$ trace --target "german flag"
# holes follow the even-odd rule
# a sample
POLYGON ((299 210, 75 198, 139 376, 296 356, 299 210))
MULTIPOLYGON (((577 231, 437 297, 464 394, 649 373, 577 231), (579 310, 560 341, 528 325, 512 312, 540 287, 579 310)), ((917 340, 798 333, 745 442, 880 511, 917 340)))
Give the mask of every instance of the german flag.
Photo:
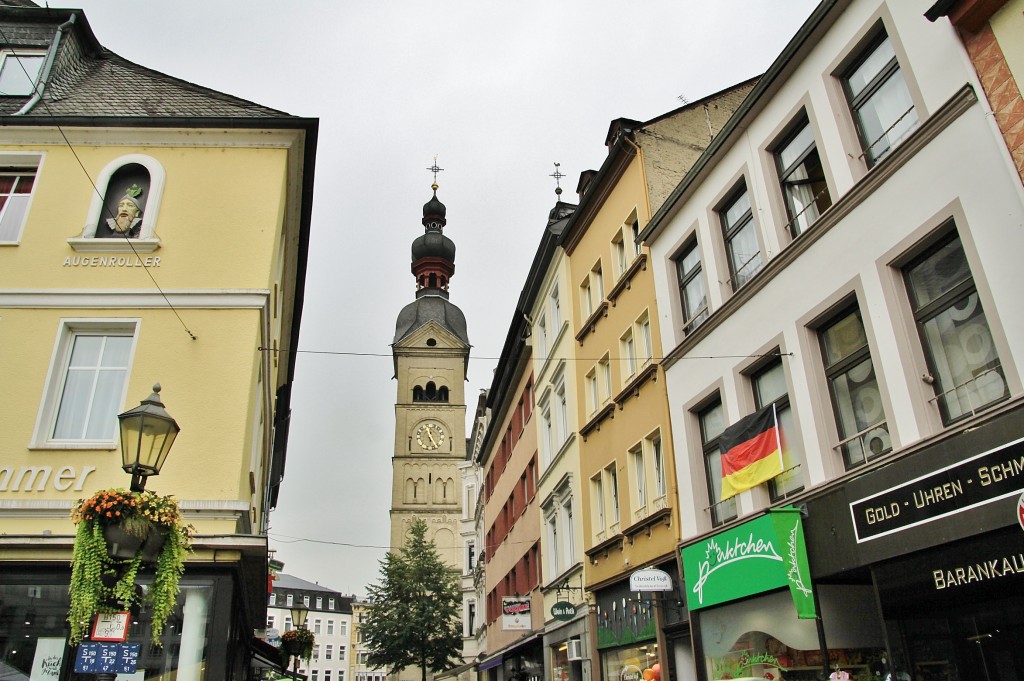
POLYGON ((741 419, 723 431, 719 439, 722 452, 722 500, 727 499, 769 480, 783 472, 781 437, 774 403, 741 419))

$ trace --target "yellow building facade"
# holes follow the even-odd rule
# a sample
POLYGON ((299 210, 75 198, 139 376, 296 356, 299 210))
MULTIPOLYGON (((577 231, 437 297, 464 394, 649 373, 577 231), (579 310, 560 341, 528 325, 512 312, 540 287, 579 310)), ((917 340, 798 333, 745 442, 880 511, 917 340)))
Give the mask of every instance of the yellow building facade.
MULTIPOLYGON (((101 49, 80 12, 0 7, 0 24, 18 41, 3 45, 5 65, 21 54, 44 60, 34 80, 42 99, 4 97, 0 126, 0 169, 6 193, 0 219, 0 335, 6 348, 0 369, 8 399, 0 419, 0 589, 3 601, 26 613, 27 640, 6 663, 27 674, 55 655, 68 674, 75 652, 64 647, 68 570, 75 529, 68 515, 75 502, 105 488, 127 488, 131 478, 122 469, 116 414, 134 407, 160 383, 160 397, 182 429, 162 470, 146 487, 176 497, 196 533, 175 613, 163 649, 144 646, 139 668, 162 667, 169 678, 245 678, 257 660, 250 634, 265 621, 267 515, 274 505, 284 468, 290 391, 302 298, 317 124, 148 71, 101 49), (129 83, 143 99, 144 116, 113 96, 96 109, 86 106, 96 92, 123 92, 129 83), (121 232, 117 220, 126 195, 136 206, 121 232), (83 77, 72 67, 96 62, 104 76, 83 77)), ((144 611, 136 632, 146 628, 144 611)))

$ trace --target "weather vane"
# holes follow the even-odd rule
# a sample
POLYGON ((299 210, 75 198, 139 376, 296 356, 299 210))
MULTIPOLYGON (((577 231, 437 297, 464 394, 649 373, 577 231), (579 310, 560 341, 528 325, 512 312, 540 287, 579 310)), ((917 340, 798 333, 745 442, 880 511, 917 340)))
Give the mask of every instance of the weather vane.
POLYGON ((427 168, 427 170, 432 172, 434 180, 432 184, 432 188, 435 192, 438 188, 437 179, 437 172, 443 172, 445 169, 438 167, 437 162, 437 154, 434 157, 433 165, 427 168))
POLYGON ((556 197, 560 197, 562 190, 560 186, 560 179, 566 176, 560 172, 560 163, 554 161, 555 172, 548 176, 550 176, 556 179, 556 197))

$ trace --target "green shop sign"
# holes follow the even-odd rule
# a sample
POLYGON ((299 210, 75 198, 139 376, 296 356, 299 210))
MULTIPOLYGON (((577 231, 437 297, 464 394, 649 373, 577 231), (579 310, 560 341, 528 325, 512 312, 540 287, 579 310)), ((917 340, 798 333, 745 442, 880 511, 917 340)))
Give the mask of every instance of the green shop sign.
POLYGON ((554 604, 553 604, 550 611, 553 618, 562 621, 570 621, 576 616, 576 606, 566 601, 560 601, 554 604))
POLYGON ((791 506, 771 510, 768 514, 686 547, 681 550, 688 608, 693 611, 786 586, 790 588, 799 619, 813 619, 816 613, 799 510, 791 506))

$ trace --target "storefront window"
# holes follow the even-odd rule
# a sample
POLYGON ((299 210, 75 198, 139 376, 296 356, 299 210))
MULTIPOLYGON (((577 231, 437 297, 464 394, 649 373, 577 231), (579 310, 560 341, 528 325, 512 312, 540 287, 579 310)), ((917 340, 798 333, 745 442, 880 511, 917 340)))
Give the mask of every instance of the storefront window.
POLYGON ((564 641, 551 648, 551 681, 570 681, 570 671, 568 659, 568 644, 564 641))
POLYGON ((658 644, 652 641, 637 646, 620 648, 601 652, 601 663, 605 681, 660 681, 660 668, 658 664, 658 644))
MULTIPOLYGON (((819 679, 825 666, 816 624, 813 619, 798 619, 788 590, 773 593, 701 611, 700 619, 707 678, 713 681, 726 680, 810 681, 819 679)), ((819 598, 829 651, 828 668, 848 672, 855 681, 882 678, 875 675, 884 659, 884 639, 870 587, 832 587, 824 585, 819 588, 819 598)))
MULTIPOLYGON (((48 584, 10 583, 0 584, 0 679, 58 679, 62 668, 73 669, 77 649, 69 649, 66 644, 68 629, 66 619, 69 606, 67 577, 62 581, 48 584)), ((162 647, 155 646, 150 639, 150 617, 145 606, 133 612, 127 642, 141 644, 137 678, 159 678, 163 681, 182 679, 202 681, 205 677, 211 632, 209 624, 212 618, 214 589, 212 581, 190 580, 186 579, 181 582, 182 592, 162 634, 162 647)), ((72 674, 68 677, 74 681, 94 678, 92 674, 72 674)))

